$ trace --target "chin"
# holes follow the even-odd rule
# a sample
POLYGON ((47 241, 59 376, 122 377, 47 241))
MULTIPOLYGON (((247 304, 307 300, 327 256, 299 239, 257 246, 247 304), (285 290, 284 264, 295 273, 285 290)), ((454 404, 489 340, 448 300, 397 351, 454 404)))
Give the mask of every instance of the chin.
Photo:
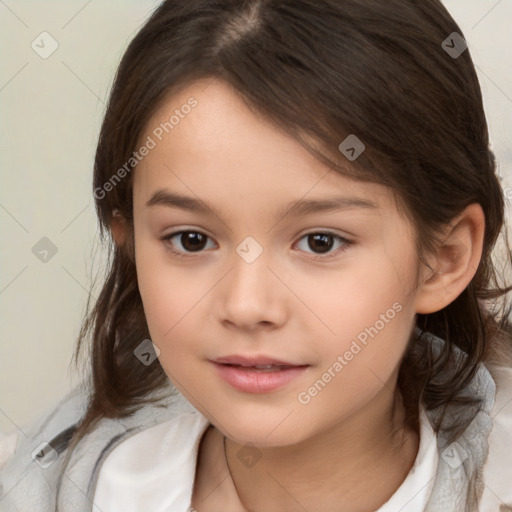
POLYGON ((305 433, 298 431, 296 425, 294 426, 292 422, 283 422, 283 417, 277 419, 271 418, 265 421, 253 421, 249 418, 245 421, 241 422, 239 418, 235 418, 233 422, 225 421, 221 424, 226 426, 226 430, 216 426, 227 437, 238 444, 243 445, 250 444, 262 448, 273 448, 289 446, 299 443, 304 440, 305 433), (284 423, 279 426, 280 422, 284 423))

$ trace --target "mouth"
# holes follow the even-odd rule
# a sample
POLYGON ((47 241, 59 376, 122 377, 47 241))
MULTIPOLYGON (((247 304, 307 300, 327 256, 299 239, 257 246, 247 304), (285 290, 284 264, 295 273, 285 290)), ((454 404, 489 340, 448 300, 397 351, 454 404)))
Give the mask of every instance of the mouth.
POLYGON ((278 390, 299 377, 303 375, 310 365, 297 365, 276 363, 254 364, 223 363, 217 361, 211 361, 215 368, 218 375, 228 384, 236 390, 248 393, 254 393, 258 394, 267 393, 278 390))
POLYGON ((289 369, 294 368, 301 368, 307 366, 307 365, 300 366, 271 364, 265 365, 250 365, 252 366, 233 364, 223 364, 224 366, 236 368, 243 371, 262 373, 275 372, 289 369))
POLYGON ((215 359, 213 362, 227 365, 245 367, 261 368, 273 366, 278 367, 292 367, 305 366, 307 365, 277 359, 269 356, 253 356, 253 357, 237 355, 232 355, 215 359))

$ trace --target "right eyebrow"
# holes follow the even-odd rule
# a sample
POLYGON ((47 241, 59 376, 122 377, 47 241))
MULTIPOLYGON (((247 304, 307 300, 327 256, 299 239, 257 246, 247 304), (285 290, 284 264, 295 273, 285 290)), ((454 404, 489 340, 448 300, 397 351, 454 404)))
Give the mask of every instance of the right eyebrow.
MULTIPOLYGON (((284 218, 290 216, 302 216, 324 212, 334 212, 339 210, 359 208, 369 210, 373 210, 376 214, 380 209, 376 203, 363 198, 346 196, 335 196, 335 197, 312 199, 305 200, 301 199, 293 202, 277 213, 277 218, 284 218)), ((159 205, 174 208, 179 208, 203 214, 207 214, 212 213, 222 220, 222 215, 214 206, 203 200, 171 192, 164 189, 158 189, 145 204, 146 208, 159 205)))
POLYGON ((212 213, 220 218, 219 213, 214 206, 200 199, 182 195, 180 194, 170 192, 164 189, 158 189, 145 204, 146 207, 158 206, 164 206, 173 208, 179 208, 199 213, 205 214, 212 213))

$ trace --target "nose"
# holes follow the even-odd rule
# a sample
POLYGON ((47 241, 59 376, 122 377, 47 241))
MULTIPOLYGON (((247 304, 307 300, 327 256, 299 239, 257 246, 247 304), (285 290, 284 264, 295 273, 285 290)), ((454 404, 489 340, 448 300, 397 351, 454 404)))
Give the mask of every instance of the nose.
POLYGON ((274 329, 282 326, 288 319, 291 293, 277 276, 280 272, 275 268, 271 268, 272 264, 264 251, 258 258, 250 263, 238 254, 234 254, 232 268, 221 282, 217 298, 217 313, 220 321, 227 327, 235 328, 251 331, 259 329, 274 329))

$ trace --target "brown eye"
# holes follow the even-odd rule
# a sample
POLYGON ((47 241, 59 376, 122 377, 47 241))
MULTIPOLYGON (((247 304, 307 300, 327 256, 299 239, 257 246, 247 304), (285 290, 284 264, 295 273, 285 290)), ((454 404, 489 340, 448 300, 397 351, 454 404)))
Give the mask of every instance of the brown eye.
POLYGON ((327 232, 308 233, 302 237, 301 241, 307 239, 306 247, 302 246, 301 250, 308 252, 312 251, 314 257, 318 257, 324 259, 337 255, 347 249, 352 243, 352 242, 336 234, 327 232), (338 246, 336 251, 336 241, 338 246))
POLYGON ((206 243, 207 237, 201 233, 195 232, 182 232, 179 239, 183 247, 188 251, 197 251, 203 249, 206 243))
POLYGON ((202 251, 205 247, 209 238, 208 236, 203 233, 195 231, 181 231, 172 233, 162 238, 170 250, 174 253, 185 256, 189 253, 197 253, 202 251))
POLYGON ((334 236, 330 234, 311 234, 307 235, 308 239, 308 247, 314 251, 317 251, 321 253, 325 253, 332 249, 334 242, 333 240, 334 236))

